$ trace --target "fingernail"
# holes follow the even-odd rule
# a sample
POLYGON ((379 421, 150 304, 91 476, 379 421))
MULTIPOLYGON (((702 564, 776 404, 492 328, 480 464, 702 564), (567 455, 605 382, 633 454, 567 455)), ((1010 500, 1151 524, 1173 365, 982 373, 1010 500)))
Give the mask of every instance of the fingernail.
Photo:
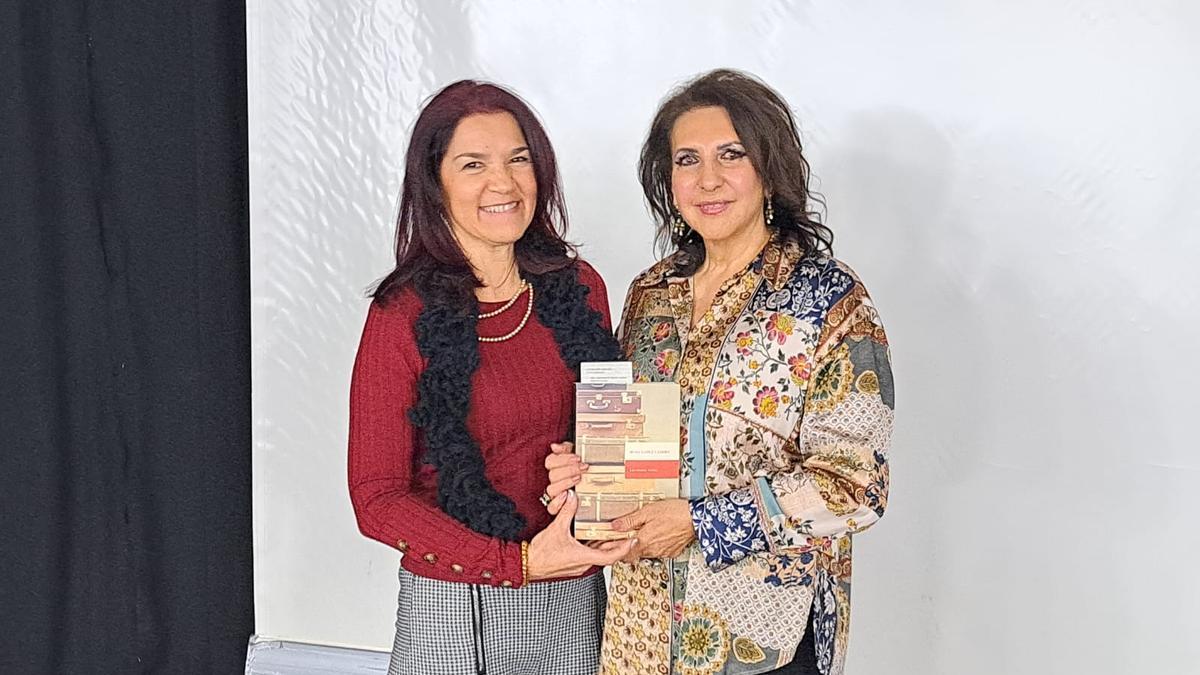
POLYGON ((581 463, 580 466, 581 469, 585 469, 586 470, 590 465, 586 463, 581 463))

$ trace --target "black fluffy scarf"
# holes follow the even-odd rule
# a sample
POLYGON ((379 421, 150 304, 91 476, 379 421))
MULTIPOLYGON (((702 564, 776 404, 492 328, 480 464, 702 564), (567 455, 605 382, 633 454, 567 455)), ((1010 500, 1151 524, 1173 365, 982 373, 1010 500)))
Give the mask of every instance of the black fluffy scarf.
MULTIPOLYGON (((414 285, 424 304, 416 323, 417 344, 428 364, 418 382, 418 400, 409 413, 411 421, 425 432, 426 459, 437 471, 439 505, 445 512, 476 532, 516 542, 527 524, 512 500, 497 491, 485 475, 481 450, 467 429, 471 379, 480 362, 477 334, 478 308, 473 295, 446 277, 432 273, 415 278, 414 285)), ((560 355, 567 367, 578 376, 580 362, 620 360, 621 350, 613 335, 603 327, 600 313, 590 308, 586 301, 591 289, 579 282, 577 265, 573 264, 561 270, 527 277, 535 290, 535 310, 538 320, 553 332, 560 355)))

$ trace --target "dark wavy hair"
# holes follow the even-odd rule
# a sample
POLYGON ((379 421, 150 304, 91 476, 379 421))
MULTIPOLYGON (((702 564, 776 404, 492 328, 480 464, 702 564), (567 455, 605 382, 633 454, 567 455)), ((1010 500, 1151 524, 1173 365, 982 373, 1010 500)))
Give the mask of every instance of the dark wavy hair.
POLYGON ((449 214, 444 201, 440 175, 441 164, 452 136, 463 118, 476 114, 506 112, 515 117, 530 150, 537 187, 536 205, 529 227, 515 246, 516 263, 523 272, 535 274, 561 269, 570 264, 576 251, 564 238, 567 216, 554 151, 546 132, 531 107, 515 94, 495 84, 471 80, 461 80, 446 86, 425 103, 414 125, 408 145, 396 232, 395 267, 370 294, 381 303, 419 276, 432 273, 440 283, 454 287, 465 303, 481 283, 454 237, 449 225, 449 214))
POLYGON ((661 254, 680 250, 676 273, 691 275, 705 259, 703 240, 694 230, 686 227, 683 236, 673 235, 671 227, 673 208, 671 185, 672 164, 670 138, 673 127, 680 116, 697 108, 720 107, 727 112, 752 164, 770 197, 774 212, 771 228, 794 240, 808 253, 818 252, 832 254, 833 232, 820 221, 820 214, 812 208, 813 203, 824 207, 823 199, 809 191, 810 167, 803 155, 801 141, 793 114, 781 95, 753 75, 734 70, 718 69, 699 76, 673 90, 658 108, 641 151, 639 163, 639 178, 647 204, 656 222, 656 244, 661 254))
POLYGON ((487 478, 481 450, 467 427, 472 379, 480 363, 477 325, 479 308, 473 292, 481 283, 450 230, 440 182, 440 165, 459 121, 472 114, 504 111, 512 114, 522 129, 532 157, 538 192, 532 222, 514 248, 521 274, 532 284, 537 320, 552 331, 562 360, 577 375, 581 361, 619 360, 621 351, 612 333, 603 327, 603 317, 586 302, 591 289, 579 280, 574 248, 563 239, 567 218, 554 154, 547 135, 531 109, 515 95, 493 84, 462 80, 444 88, 427 102, 416 122, 409 142, 397 229, 396 268, 376 286, 372 297, 381 304, 405 288, 411 288, 423 302, 414 326, 417 346, 426 364, 417 382, 417 399, 407 416, 422 433, 425 450, 422 460, 436 468, 439 507, 475 532, 516 542, 528 526, 512 499, 500 492, 487 478))

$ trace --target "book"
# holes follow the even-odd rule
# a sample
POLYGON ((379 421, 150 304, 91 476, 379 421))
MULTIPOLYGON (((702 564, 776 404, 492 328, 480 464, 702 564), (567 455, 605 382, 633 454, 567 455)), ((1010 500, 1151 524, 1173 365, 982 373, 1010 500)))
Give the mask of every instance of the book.
POLYGON ((677 384, 668 382, 650 383, 624 382, 609 369, 602 375, 576 385, 575 450, 589 467, 575 489, 580 503, 574 525, 575 537, 580 540, 607 540, 627 538, 633 533, 613 531, 611 522, 656 500, 678 497, 680 460, 680 390, 677 384))

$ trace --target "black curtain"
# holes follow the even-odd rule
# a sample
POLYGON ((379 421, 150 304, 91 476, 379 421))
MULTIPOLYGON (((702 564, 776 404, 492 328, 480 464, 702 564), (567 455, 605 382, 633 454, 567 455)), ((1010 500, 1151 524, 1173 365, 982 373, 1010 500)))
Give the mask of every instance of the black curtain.
POLYGON ((235 673, 243 670, 247 639, 253 629, 250 491, 249 287, 244 3, 155 0, 1 0, 0 7, 0 399, 0 673, 235 673))

